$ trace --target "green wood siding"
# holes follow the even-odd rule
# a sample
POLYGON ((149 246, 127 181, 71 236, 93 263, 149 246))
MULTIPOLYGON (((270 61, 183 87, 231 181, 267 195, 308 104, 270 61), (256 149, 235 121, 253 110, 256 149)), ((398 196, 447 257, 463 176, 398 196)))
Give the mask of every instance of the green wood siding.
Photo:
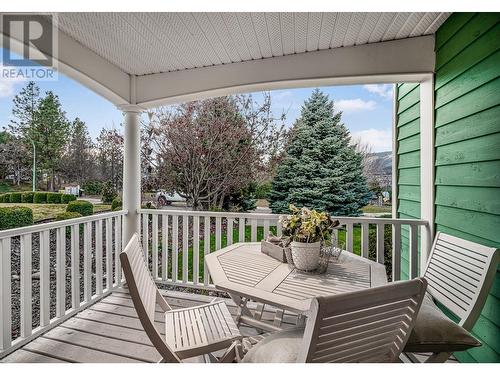
MULTIPOLYGON (((435 122, 436 169, 435 212, 436 230, 441 231, 490 246, 500 247, 500 42, 500 15, 496 13, 454 13, 436 33, 435 122)), ((454 354, 461 362, 500 362, 500 270, 497 270, 496 279, 480 318, 473 329, 473 334, 482 341, 482 347, 454 354)), ((416 192, 404 189, 407 198, 416 192)), ((412 144, 408 141, 406 147, 411 148, 412 144)), ((405 176, 405 181, 411 180, 410 176, 405 176)))
MULTIPOLYGON (((420 94, 420 86, 417 84, 403 83, 396 86, 397 103, 396 134, 394 135, 397 139, 397 151, 396 149, 398 172, 397 170, 398 190, 398 217, 403 218, 420 218, 420 120, 419 122, 420 110, 419 102, 420 94)), ((401 279, 409 279, 409 229, 403 225, 401 232, 401 279)))

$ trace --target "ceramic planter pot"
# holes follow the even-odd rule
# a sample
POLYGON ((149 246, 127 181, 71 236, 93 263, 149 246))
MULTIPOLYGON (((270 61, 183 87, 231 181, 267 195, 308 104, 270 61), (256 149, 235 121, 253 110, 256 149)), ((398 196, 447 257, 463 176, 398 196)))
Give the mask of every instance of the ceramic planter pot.
POLYGON ((306 271, 310 271, 315 269, 319 266, 320 252, 320 242, 308 243, 297 242, 293 241, 290 245, 292 259, 296 268, 300 270, 306 271))

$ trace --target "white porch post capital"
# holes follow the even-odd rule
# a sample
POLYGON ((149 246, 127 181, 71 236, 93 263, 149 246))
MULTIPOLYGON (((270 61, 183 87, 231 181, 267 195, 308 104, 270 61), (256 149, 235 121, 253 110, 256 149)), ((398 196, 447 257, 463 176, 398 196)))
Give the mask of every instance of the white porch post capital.
POLYGON ((124 231, 123 235, 124 245, 130 240, 134 233, 140 233, 140 219, 138 211, 141 204, 141 170, 140 147, 140 126, 139 119, 140 115, 143 110, 140 106, 128 104, 117 107, 124 112, 124 127, 125 131, 124 140, 123 186, 123 209, 129 212, 124 219, 124 231))

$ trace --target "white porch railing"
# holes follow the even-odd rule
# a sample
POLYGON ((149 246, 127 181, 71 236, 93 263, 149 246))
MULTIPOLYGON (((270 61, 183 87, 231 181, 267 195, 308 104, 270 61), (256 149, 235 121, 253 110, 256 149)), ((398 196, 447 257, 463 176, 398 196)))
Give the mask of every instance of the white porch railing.
MULTIPOLYGON (((255 242, 265 238, 271 232, 281 236, 281 227, 278 221, 279 215, 271 214, 214 212, 141 209, 141 238, 153 277, 159 282, 182 286, 209 289, 213 288, 208 271, 204 266, 203 256, 235 242, 255 242)), ((359 253, 362 257, 369 258, 369 229, 376 227, 375 254, 371 256, 375 261, 384 264, 384 246, 385 226, 392 226, 392 280, 399 280, 401 276, 401 229, 409 227, 409 274, 412 278, 418 276, 419 253, 418 248, 418 232, 420 227, 427 227, 427 222, 423 220, 398 219, 359 217, 336 217, 344 228, 336 230, 336 238, 344 240, 346 251, 359 253), (360 240, 360 248, 356 250, 354 245, 355 239, 360 240)), ((422 236, 428 235, 428 230, 422 230, 422 236)))
MULTIPOLYGON (((122 250, 123 218, 127 211, 117 211, 92 216, 7 230, 0 232, 0 358, 70 317, 111 292, 113 288, 121 284, 122 277, 118 254, 122 250)), ((213 289, 208 271, 204 266, 204 255, 236 242, 254 242, 266 237, 271 232, 280 236, 281 230, 277 215, 269 214, 161 210, 144 210, 138 211, 141 215, 141 237, 152 274, 158 282, 179 286, 213 289)), ((385 227, 392 226, 392 280, 398 280, 401 276, 401 228, 409 227, 409 276, 415 278, 418 274, 418 232, 421 227, 428 228, 425 220, 415 220, 355 217, 337 217, 345 229, 336 230, 336 238, 341 239, 347 251, 384 263, 385 227)), ((422 236, 428 236, 428 230, 422 230, 422 236)))
POLYGON ((121 283, 122 277, 118 254, 122 247, 122 219, 127 211, 115 211, 86 217, 0 231, 0 358, 63 321, 97 300, 110 293, 113 287, 121 283))

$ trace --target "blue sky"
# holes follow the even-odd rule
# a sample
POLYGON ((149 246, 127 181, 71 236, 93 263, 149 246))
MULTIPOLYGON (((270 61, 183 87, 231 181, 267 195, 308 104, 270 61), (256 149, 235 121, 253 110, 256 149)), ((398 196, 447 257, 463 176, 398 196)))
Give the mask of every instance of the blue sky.
MULTIPOLYGON (((391 150, 392 94, 392 85, 357 85, 355 86, 338 86, 321 88, 335 103, 336 110, 343 110, 343 121, 351 132, 353 138, 360 138, 364 143, 369 143, 374 152, 387 151, 391 150)), ((73 120, 76 116, 87 123, 91 136, 95 139, 102 128, 119 128, 122 121, 122 114, 114 105, 77 82, 59 73, 57 81, 41 81, 37 83, 42 93, 49 90, 54 91, 59 97, 68 119, 73 120)), ((314 88, 298 89, 276 90, 271 92, 272 105, 273 112, 278 116, 283 110, 286 114, 286 123, 290 126, 300 114, 301 105, 310 95, 314 88)), ((7 80, 0 77, 0 129, 10 123, 12 106, 12 99, 22 88, 27 82, 7 80)), ((262 93, 254 93, 255 98, 259 99, 262 93)))

